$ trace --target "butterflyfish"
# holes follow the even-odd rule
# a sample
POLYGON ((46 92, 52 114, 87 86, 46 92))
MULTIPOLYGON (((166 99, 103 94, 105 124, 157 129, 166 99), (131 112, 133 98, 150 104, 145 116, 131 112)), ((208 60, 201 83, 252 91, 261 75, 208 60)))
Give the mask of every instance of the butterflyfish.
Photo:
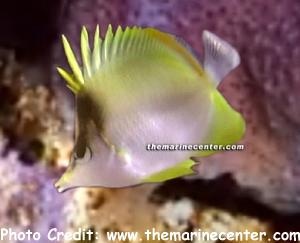
POLYGON ((76 126, 75 135, 76 143, 70 159, 70 163, 66 171, 56 184, 57 189, 61 192, 74 187, 123 187, 146 183, 161 182, 178 177, 193 174, 194 157, 208 156, 217 151, 185 150, 150 150, 146 148, 151 144, 170 144, 174 145, 187 144, 211 144, 224 145, 233 144, 241 139, 245 131, 245 123, 243 117, 229 104, 218 90, 218 86, 227 74, 239 65, 240 59, 238 52, 228 43, 209 31, 204 31, 202 37, 204 52, 203 62, 199 61, 190 47, 176 36, 153 28, 127 27, 123 29, 119 26, 114 33, 110 25, 102 39, 100 36, 99 26, 97 26, 91 48, 87 28, 82 27, 80 49, 82 53, 80 65, 66 37, 62 37, 64 49, 71 72, 58 67, 58 72, 75 95, 76 103, 76 126))

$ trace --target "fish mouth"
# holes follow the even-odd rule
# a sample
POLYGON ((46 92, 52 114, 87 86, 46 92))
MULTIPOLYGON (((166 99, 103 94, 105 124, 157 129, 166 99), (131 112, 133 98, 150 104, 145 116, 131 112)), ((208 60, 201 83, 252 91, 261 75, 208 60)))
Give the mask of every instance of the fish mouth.
POLYGON ((69 189, 71 188, 67 185, 67 182, 66 177, 64 174, 54 185, 54 186, 60 194, 61 193, 62 193, 68 190, 69 189))
POLYGON ((66 187, 62 185, 61 180, 60 180, 56 182, 54 186, 55 186, 56 190, 60 193, 62 193, 66 191, 68 189, 66 187))
POLYGON ((55 186, 58 192, 61 193, 65 192, 66 190, 63 188, 59 186, 55 186))

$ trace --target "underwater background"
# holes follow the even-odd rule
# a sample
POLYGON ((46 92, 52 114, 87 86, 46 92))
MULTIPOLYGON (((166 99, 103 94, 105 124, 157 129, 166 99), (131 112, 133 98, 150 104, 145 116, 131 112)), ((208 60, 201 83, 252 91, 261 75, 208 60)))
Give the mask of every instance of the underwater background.
POLYGON ((105 231, 143 231, 153 227, 162 231, 192 231, 200 228, 207 231, 266 231, 270 233, 277 231, 300 231, 300 44, 300 0, 247 0, 92 0, 30 0, 22 1, 12 0, 1 3, 0 10, 0 105, 0 227, 10 227, 17 231, 29 229, 41 232, 44 237, 40 242, 47 243, 46 232, 51 228, 56 227, 63 231, 72 230, 82 227, 99 232, 102 237, 92 242, 106 242, 105 231), (110 23, 113 27, 133 25, 155 27, 183 38, 202 56, 201 33, 206 29, 216 34, 236 47, 241 56, 241 65, 223 81, 220 90, 233 107, 242 113, 247 123, 246 137, 240 142, 246 146, 244 151, 221 153, 202 160, 197 168, 200 174, 191 178, 173 180, 160 184, 145 185, 123 189, 78 189, 59 194, 53 185, 66 168, 73 145, 74 119, 74 103, 72 95, 56 72, 55 67, 67 65, 59 36, 63 33, 77 48, 81 26, 86 25, 89 31, 94 31, 97 23, 104 32, 110 23))

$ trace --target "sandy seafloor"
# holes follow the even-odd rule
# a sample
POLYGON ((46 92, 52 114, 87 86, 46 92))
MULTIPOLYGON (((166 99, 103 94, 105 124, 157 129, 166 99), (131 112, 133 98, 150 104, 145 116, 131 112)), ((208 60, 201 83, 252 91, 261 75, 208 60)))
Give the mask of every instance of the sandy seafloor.
POLYGON ((153 227, 161 231, 193 231, 199 229, 210 231, 267 231, 270 235, 276 231, 299 231, 300 195, 300 145, 300 68, 300 2, 296 0, 274 0, 258 1, 220 0, 216 1, 202 0, 124 0, 86 0, 46 1, 42 3, 32 0, 21 3, 15 0, 0 6, 0 21, 3 27, 0 37, 0 175, 0 228, 12 228, 17 231, 29 229, 41 232, 44 237, 40 242, 47 243, 46 232, 51 228, 56 227, 63 231, 74 230, 81 227, 99 232, 101 237, 91 242, 106 242, 105 231, 143 231, 153 227), (242 152, 228 152, 202 160, 198 168, 200 175, 187 179, 177 179, 161 184, 145 185, 123 189, 77 189, 59 195, 53 186, 53 182, 58 179, 66 167, 73 146, 74 112, 73 97, 54 70, 56 65, 66 65, 58 38, 61 33, 65 33, 74 44, 78 43, 80 29, 83 24, 92 32, 98 23, 104 32, 110 22, 114 27, 132 25, 156 27, 184 38, 202 56, 201 34, 204 29, 212 31, 228 41, 237 48, 241 56, 241 65, 225 79, 219 89, 233 107, 242 113, 247 123, 246 137, 241 141, 247 148, 242 152))

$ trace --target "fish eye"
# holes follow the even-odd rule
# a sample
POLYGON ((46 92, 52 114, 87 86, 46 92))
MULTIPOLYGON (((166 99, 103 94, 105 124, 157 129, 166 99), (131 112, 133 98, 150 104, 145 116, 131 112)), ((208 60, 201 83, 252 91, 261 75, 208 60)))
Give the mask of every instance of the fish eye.
POLYGON ((78 157, 77 153, 75 151, 73 154, 73 161, 77 163, 84 163, 90 161, 92 157, 92 149, 91 151, 90 147, 87 146, 84 154, 83 157, 78 157))

